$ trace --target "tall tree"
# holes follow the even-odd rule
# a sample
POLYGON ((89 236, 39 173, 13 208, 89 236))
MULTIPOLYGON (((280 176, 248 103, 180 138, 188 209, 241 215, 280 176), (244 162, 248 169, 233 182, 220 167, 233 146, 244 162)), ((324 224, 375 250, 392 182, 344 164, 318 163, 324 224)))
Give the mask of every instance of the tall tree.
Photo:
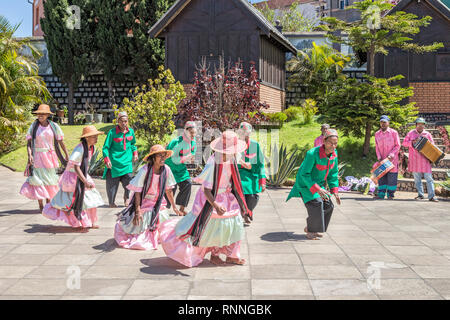
POLYGON ((158 66, 164 63, 164 47, 161 40, 149 38, 147 34, 149 29, 168 9, 174 0, 97 0, 92 2, 96 25, 95 37, 98 62, 97 66, 101 69, 108 83, 110 103, 113 106, 113 86, 115 82, 120 82, 124 80, 135 80, 141 83, 145 83, 147 79, 156 76, 158 66))
POLYGON ((41 54, 34 48, 29 39, 15 39, 13 35, 20 25, 11 25, 7 19, 0 15, 0 154, 9 151, 18 145, 18 142, 28 126, 31 115, 30 111, 35 103, 39 103, 48 99, 50 95, 42 78, 38 76, 38 71, 37 60, 41 54))
POLYGON ((74 91, 82 80, 87 76, 90 69, 91 59, 94 53, 94 49, 92 33, 92 23, 90 5, 90 0, 46 0, 44 3, 44 18, 41 19, 41 24, 48 50, 50 61, 52 66, 53 74, 59 77, 60 81, 68 86, 69 91, 68 96, 68 103, 69 123, 74 124, 74 91))
MULTIPOLYGON (((389 48, 399 48, 408 51, 419 53, 431 52, 443 47, 443 43, 436 43, 425 45, 414 43, 412 37, 420 32, 420 27, 425 27, 429 25, 432 18, 427 16, 420 19, 414 14, 397 11, 391 14, 385 14, 394 6, 382 0, 363 0, 354 4, 347 9, 355 9, 361 12, 361 19, 350 23, 338 19, 333 17, 329 17, 321 19, 327 24, 319 26, 322 30, 327 31, 327 37, 334 42, 345 44, 352 47, 354 51, 366 53, 368 60, 368 74, 375 77, 375 56, 377 53, 387 55, 389 48)), ((363 124, 365 127, 365 138, 363 150, 363 154, 368 155, 373 126, 371 121, 368 121, 363 124)))

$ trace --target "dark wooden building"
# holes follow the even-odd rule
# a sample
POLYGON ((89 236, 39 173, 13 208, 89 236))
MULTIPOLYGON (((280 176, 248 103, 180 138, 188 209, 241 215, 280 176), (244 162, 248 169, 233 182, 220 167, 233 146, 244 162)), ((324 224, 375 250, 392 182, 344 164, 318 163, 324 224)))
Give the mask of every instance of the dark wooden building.
POLYGON ((249 62, 254 62, 261 79, 260 100, 268 103, 271 107, 270 112, 283 111, 285 104, 285 52, 291 52, 296 54, 296 48, 246 0, 178 0, 168 11, 149 31, 150 36, 164 39, 166 50, 166 67, 170 69, 177 80, 188 86, 192 81, 197 66, 204 58, 212 66, 218 63, 219 56, 223 56, 225 63, 233 63, 239 60, 243 61, 245 70, 248 70, 249 62))
POLYGON ((414 37, 413 41, 424 45, 436 42, 442 42, 445 46, 432 53, 418 54, 403 51, 399 49, 390 49, 388 55, 380 55, 376 57, 375 67, 376 75, 382 77, 387 77, 402 74, 405 78, 399 82, 403 86, 410 86, 414 88, 414 96, 410 97, 410 101, 415 101, 419 109, 420 114, 432 121, 450 120, 450 0, 401 0, 388 14, 398 11, 416 14, 419 18, 429 16, 433 18, 429 26, 421 28, 420 32, 414 37))

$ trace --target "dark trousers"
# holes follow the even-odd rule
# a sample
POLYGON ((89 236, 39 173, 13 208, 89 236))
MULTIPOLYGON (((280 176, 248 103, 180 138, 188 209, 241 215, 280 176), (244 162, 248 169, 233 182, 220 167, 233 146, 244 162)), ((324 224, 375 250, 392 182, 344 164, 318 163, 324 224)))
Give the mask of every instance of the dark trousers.
POLYGON ((310 201, 305 204, 308 214, 307 223, 307 228, 308 232, 326 232, 329 223, 333 212, 334 206, 331 200, 325 201, 321 198, 317 198, 310 201))
POLYGON ((253 210, 256 206, 259 200, 259 195, 257 194, 245 194, 245 199, 247 206, 250 211, 254 211, 253 210))
POLYGON ((107 170, 106 179, 106 188, 108 199, 108 201, 110 205, 114 204, 119 185, 119 183, 121 183, 124 189, 124 197, 128 199, 129 197, 129 190, 126 188, 132 179, 132 174, 130 173, 117 177, 113 178, 110 169, 107 170))
MULTIPOLYGON (((193 182, 189 179, 176 184, 174 189, 172 189, 174 196, 178 187, 179 187, 179 192, 177 196, 175 201, 176 205, 181 205, 179 206, 187 207, 190 199, 191 193, 192 183, 193 182)), ((165 195, 165 196, 167 203, 167 208, 168 208, 172 207, 167 197, 167 195, 165 195)))
POLYGON ((386 194, 387 193, 389 197, 394 197, 395 192, 397 188, 398 172, 389 172, 378 180, 378 197, 382 199, 384 199, 386 194))

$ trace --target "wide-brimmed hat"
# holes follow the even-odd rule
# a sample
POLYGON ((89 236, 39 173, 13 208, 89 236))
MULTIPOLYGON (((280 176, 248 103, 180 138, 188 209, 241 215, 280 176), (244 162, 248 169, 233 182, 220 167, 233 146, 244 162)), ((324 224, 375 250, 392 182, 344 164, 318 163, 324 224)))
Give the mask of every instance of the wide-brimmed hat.
POLYGON ((99 131, 92 125, 88 125, 83 128, 82 134, 80 138, 85 138, 91 136, 99 135, 103 135, 105 133, 100 131, 99 131))
POLYGON ((54 115, 55 114, 50 111, 50 106, 45 104, 41 104, 36 111, 32 112, 32 113, 37 115, 42 114, 54 115))
POLYGON ((161 153, 165 153, 167 158, 171 156, 172 156, 173 152, 172 150, 167 150, 161 145, 158 144, 151 147, 150 150, 149 154, 146 155, 143 159, 143 161, 147 161, 147 159, 151 156, 155 154, 161 153))
POLYGON ((337 130, 333 129, 327 129, 324 135, 324 139, 328 138, 329 137, 334 136, 338 137, 338 133, 337 130))
POLYGON ((232 131, 224 131, 220 137, 212 141, 210 145, 214 151, 226 154, 235 154, 243 152, 247 147, 246 142, 239 139, 237 134, 232 131))

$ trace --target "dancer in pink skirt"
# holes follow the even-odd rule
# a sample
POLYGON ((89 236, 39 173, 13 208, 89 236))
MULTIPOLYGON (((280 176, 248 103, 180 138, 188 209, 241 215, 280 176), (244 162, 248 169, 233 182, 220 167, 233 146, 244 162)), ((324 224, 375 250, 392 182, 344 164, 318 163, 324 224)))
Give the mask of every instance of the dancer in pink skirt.
POLYGON ((201 183, 202 187, 198 191, 191 211, 178 222, 174 219, 164 222, 160 228, 162 246, 168 257, 186 266, 191 267, 199 265, 207 253, 211 252, 210 261, 217 265, 225 264, 219 256, 221 253, 226 255, 226 263, 242 265, 246 262, 240 258, 240 243, 244 236, 244 229, 242 216, 252 216, 251 212, 247 207, 242 187, 236 160, 236 155, 246 150, 246 143, 238 138, 237 134, 231 131, 225 131, 222 136, 212 142, 211 147, 215 152, 209 159, 203 171, 194 181, 201 183))
POLYGON ((103 205, 104 203, 100 194, 95 188, 94 182, 88 173, 89 162, 94 152, 94 146, 97 142, 98 135, 105 134, 99 131, 93 126, 85 126, 81 138, 81 143, 76 146, 71 155, 66 169, 61 177, 59 181, 60 190, 44 208, 42 213, 46 217, 53 220, 61 220, 75 228, 85 231, 86 228, 99 228, 96 224, 97 218, 97 207, 103 205))
POLYGON ((48 120, 48 116, 53 115, 48 105, 42 104, 34 113, 37 117, 28 130, 26 137, 28 141, 27 147, 28 155, 28 162, 27 169, 25 173, 28 177, 26 181, 21 187, 20 194, 32 200, 38 200, 40 213, 42 212, 44 199, 48 203, 58 191, 58 177, 56 171, 59 165, 58 158, 64 167, 67 164, 68 154, 66 147, 63 141, 64 135, 58 124, 48 120), (65 159, 62 155, 60 148, 61 147, 65 154, 65 159))
POLYGON ((164 195, 166 195, 174 210, 177 215, 183 215, 175 206, 172 189, 176 186, 176 181, 170 168, 164 164, 164 160, 171 156, 173 152, 170 150, 165 150, 163 146, 159 145, 153 145, 149 153, 143 160, 149 162, 141 168, 137 174, 130 182, 127 187, 132 192, 130 204, 120 213, 115 228, 114 237, 119 246, 129 249, 146 250, 156 249, 159 241, 159 235, 158 228, 160 223, 169 219, 169 215, 167 207, 167 202, 164 195))

